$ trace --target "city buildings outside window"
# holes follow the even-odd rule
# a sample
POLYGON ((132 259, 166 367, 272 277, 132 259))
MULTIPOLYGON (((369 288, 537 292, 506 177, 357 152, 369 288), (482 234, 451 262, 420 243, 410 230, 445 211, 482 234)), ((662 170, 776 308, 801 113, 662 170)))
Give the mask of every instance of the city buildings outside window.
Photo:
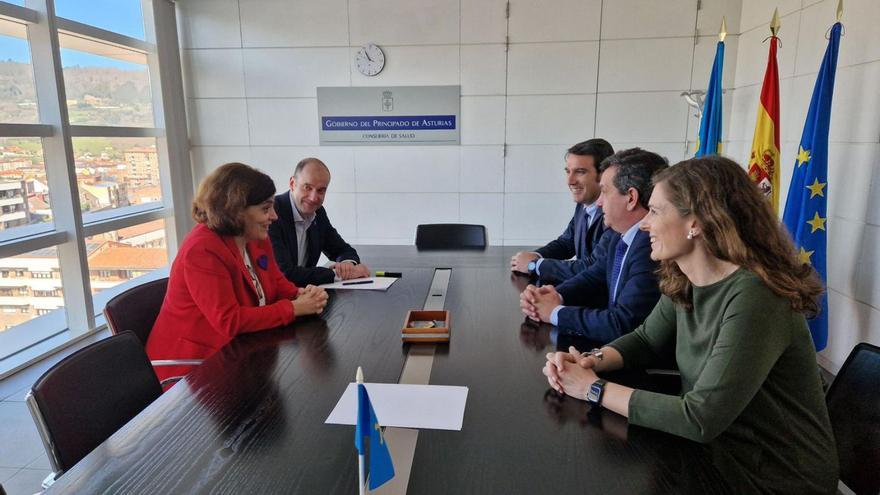
POLYGON ((108 297, 158 270, 166 270, 179 232, 187 221, 188 206, 176 212, 169 200, 173 186, 182 188, 184 196, 191 195, 192 179, 188 161, 172 167, 170 157, 186 161, 185 140, 168 140, 168 124, 185 135, 185 117, 180 105, 167 104, 166 97, 183 102, 173 4, 166 0, 37 0, 11 2, 0 0, 0 377, 22 363, 29 347, 50 340, 60 343, 95 330, 101 323, 99 316, 108 297), (177 177, 176 183, 163 183, 163 177, 177 177), (159 84, 166 77, 177 84, 159 84))

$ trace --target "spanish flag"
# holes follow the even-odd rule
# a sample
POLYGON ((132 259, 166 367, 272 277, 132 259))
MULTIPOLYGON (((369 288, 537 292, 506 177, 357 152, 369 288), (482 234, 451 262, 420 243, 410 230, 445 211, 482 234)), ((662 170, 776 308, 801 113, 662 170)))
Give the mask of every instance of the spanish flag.
POLYGON ((780 133, 780 117, 779 90, 777 60, 777 50, 778 40, 777 36, 771 36, 768 61, 760 97, 757 119, 749 161, 749 177, 756 183, 771 202, 774 210, 778 212, 779 200, 780 133))

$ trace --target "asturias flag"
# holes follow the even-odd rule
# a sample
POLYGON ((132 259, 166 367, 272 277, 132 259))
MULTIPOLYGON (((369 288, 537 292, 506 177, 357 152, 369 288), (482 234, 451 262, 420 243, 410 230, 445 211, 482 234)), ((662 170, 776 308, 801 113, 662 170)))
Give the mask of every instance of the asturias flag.
POLYGON ((722 77, 725 45, 723 41, 718 41, 715 57, 703 110, 699 133, 698 146, 695 156, 701 156, 721 153, 722 115, 722 77))
POLYGON ((775 211, 778 211, 779 195, 780 133, 780 117, 779 90, 777 60, 777 51, 778 39, 775 35, 770 40, 769 56, 761 93, 757 119, 749 162, 748 172, 753 182, 757 184, 771 203, 775 211))
MULTIPOLYGON (((828 141, 832 100, 841 30, 839 21, 832 27, 828 45, 815 84, 798 152, 786 203, 783 220, 794 240, 802 262, 811 264, 825 283, 826 279, 826 242, 828 141)), ((821 313, 809 322, 816 351, 826 348, 828 333, 828 314, 827 295, 823 294, 821 304, 821 313)))
POLYGON ((356 428, 355 445, 360 456, 365 454, 365 446, 364 437, 369 437, 369 490, 375 489, 394 477, 394 470, 389 451, 382 435, 382 431, 371 403, 365 385, 358 383, 358 416, 356 428))

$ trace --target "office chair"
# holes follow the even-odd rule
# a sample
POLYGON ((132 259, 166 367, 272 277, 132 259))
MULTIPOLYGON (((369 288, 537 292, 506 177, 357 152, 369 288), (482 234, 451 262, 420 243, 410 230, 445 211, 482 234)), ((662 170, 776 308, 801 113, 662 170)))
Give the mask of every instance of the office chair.
POLYGON ((854 347, 826 394, 826 401, 839 456, 840 468, 840 480, 851 490, 857 494, 880 494, 880 411, 880 347, 863 342, 854 347))
POLYGON ((162 388, 144 351, 143 346, 133 332, 123 332, 90 345, 66 357, 43 374, 34 384, 26 397, 26 402, 38 430, 54 472, 42 482, 45 488, 161 395, 162 388))
MULTIPOLYGON (((103 311, 109 328, 114 335, 126 331, 133 332, 145 347, 151 331, 161 309, 167 289, 169 279, 167 277, 142 284, 122 292, 107 302, 103 311)), ((198 359, 151 360, 152 366, 167 366, 200 365, 203 361, 198 359)), ((178 381, 183 377, 176 376, 167 378, 161 382, 163 386, 178 381)))
POLYGON ((484 250, 487 246, 487 235, 485 226, 469 224, 422 224, 417 226, 415 243, 418 250, 447 250, 470 249, 484 250))

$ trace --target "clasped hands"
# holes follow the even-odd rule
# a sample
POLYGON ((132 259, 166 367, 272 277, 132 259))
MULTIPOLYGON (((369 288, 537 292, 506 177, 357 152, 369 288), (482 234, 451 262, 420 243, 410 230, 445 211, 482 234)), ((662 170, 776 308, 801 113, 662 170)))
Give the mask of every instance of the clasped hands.
POLYGON ((356 264, 345 261, 341 262, 337 262, 332 268, 340 279, 347 280, 357 278, 370 277, 370 270, 365 264, 356 264))
POLYGON ((294 307, 294 312, 295 316, 302 316, 321 313, 326 305, 328 300, 328 295, 325 289, 310 284, 303 288, 300 288, 296 297, 291 301, 294 307))
POLYGON ((571 346, 568 352, 551 352, 546 355, 547 361, 542 370, 552 388, 558 392, 583 400, 585 399, 588 387, 598 379, 593 367, 597 364, 595 358, 581 353, 575 347, 571 346))
POLYGON ((529 318, 536 321, 550 322, 550 317, 554 308, 562 303, 562 298, 553 285, 549 285, 538 287, 534 285, 530 284, 522 292, 520 298, 520 306, 523 313, 529 318))

